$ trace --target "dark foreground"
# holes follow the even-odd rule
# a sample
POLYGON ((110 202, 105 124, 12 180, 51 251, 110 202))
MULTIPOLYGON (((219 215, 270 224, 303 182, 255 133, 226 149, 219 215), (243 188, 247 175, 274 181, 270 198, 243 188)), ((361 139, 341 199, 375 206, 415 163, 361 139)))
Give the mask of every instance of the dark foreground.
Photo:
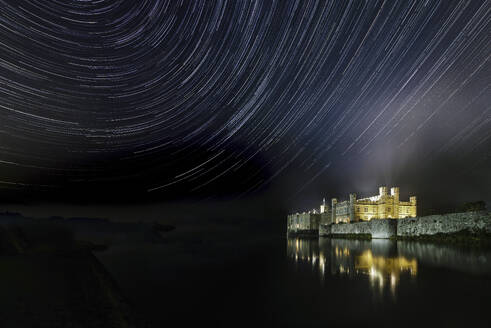
POLYGON ((75 236, 91 236, 91 243, 71 242, 60 238, 54 243, 28 232, 13 246, 12 234, 3 228, 0 262, 0 327, 192 327, 203 326, 224 327, 324 327, 328 326, 407 327, 421 326, 456 327, 466 326, 485 327, 490 325, 489 313, 491 286, 491 249, 409 241, 286 238, 275 233, 247 231, 246 227, 227 226, 221 223, 207 229, 180 227, 173 231, 155 233, 155 229, 147 226, 112 226, 118 233, 101 233, 99 228, 86 228, 92 224, 84 224, 84 233, 75 236), (108 241, 107 248, 92 246, 103 240, 108 241), (97 234, 89 233, 91 229, 98 230, 97 234), (67 250, 66 243, 74 245, 67 250))

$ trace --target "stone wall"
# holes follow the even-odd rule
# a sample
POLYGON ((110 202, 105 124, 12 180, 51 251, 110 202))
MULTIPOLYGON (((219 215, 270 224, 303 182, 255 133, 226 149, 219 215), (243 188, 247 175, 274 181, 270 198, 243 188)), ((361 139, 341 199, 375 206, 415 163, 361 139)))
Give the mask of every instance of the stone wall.
POLYGON ((331 234, 366 234, 371 235, 373 239, 380 238, 388 238, 396 236, 397 220, 392 220, 373 220, 366 222, 361 222, 345 224, 335 224, 331 226, 331 234))
POLYGON ((292 235, 313 235, 311 234, 318 235, 319 233, 319 225, 321 218, 321 214, 317 214, 305 212, 301 213, 291 214, 287 216, 287 234, 292 235))
POLYGON ((491 212, 464 212, 462 213, 455 213, 440 215, 434 215, 422 217, 401 219, 397 221, 397 236, 403 237, 427 235, 432 235, 440 233, 452 233, 464 230, 475 232, 485 231, 491 233, 491 212))
POLYGON ((382 238, 388 238, 395 237, 397 234, 397 226, 398 220, 396 219, 386 219, 384 220, 373 220, 369 221, 371 229, 371 234, 373 239, 382 238))
POLYGON ((331 225, 329 224, 320 224, 319 227, 319 236, 329 236, 331 233, 331 225))
POLYGON ((359 222, 357 223, 347 223, 333 224, 331 227, 331 234, 337 235, 335 234, 371 234, 371 227, 370 222, 359 222))
POLYGON ((296 237, 318 237, 319 235, 319 230, 299 230, 295 231, 292 230, 288 231, 287 230, 287 235, 289 238, 296 237))
POLYGON ((453 233, 465 230, 472 232, 484 232, 491 233, 491 212, 473 212, 455 213, 403 219, 376 219, 366 222, 361 222, 345 224, 335 224, 323 227, 320 232, 321 235, 364 234, 369 234, 373 238, 410 237, 415 237, 425 235, 432 235, 440 233, 446 234, 453 233))

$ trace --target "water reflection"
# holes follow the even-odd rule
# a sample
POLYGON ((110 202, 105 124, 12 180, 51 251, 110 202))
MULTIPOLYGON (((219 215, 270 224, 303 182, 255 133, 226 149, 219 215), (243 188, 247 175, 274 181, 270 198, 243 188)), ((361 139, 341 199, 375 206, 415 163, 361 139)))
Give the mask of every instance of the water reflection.
POLYGON ((360 279, 367 278, 371 291, 382 294, 387 287, 395 297, 397 287, 402 279, 414 281, 418 274, 418 265, 430 266, 455 270, 475 274, 491 274, 491 264, 488 260, 491 256, 491 251, 483 249, 466 250, 450 245, 443 245, 401 241, 381 240, 373 240, 369 241, 325 238, 313 239, 292 238, 287 240, 287 255, 298 265, 310 265, 314 271, 318 269, 321 282, 325 280, 327 275, 360 279))
POLYGON ((409 273, 411 277, 415 277, 417 274, 417 262, 415 258, 408 259, 402 256, 392 257, 374 256, 371 250, 367 250, 360 255, 355 257, 355 270, 357 274, 365 274, 369 275, 371 285, 372 289, 378 287, 381 292, 387 280, 390 282, 390 288, 392 293, 395 294, 395 290, 402 274, 409 273))

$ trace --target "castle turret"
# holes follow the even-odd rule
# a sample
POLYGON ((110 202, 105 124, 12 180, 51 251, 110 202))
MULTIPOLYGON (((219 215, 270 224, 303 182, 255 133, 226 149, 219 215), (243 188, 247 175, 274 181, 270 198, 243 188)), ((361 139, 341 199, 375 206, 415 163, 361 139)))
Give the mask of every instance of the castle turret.
POLYGON ((327 208, 325 198, 323 198, 323 202, 320 207, 320 214, 324 214, 323 213, 327 212, 327 208))
POLYGON ((380 186, 379 189, 379 195, 382 196, 386 196, 387 194, 387 187, 385 186, 380 186))
POLYGON ((417 200, 416 196, 411 196, 410 198, 410 202, 413 207, 413 211, 412 216, 415 217, 417 216, 417 200))
POLYGON ((399 218, 399 187, 392 187, 391 190, 391 195, 393 198, 393 217, 395 218, 399 218))
POLYGON ((337 200, 338 199, 334 198, 332 200, 332 205, 331 209, 332 213, 332 224, 335 224, 336 222, 336 210, 337 200))
POLYGON ((349 195, 349 221, 351 222, 353 222, 357 221, 355 217, 355 208, 356 198, 356 194, 353 193, 349 195))

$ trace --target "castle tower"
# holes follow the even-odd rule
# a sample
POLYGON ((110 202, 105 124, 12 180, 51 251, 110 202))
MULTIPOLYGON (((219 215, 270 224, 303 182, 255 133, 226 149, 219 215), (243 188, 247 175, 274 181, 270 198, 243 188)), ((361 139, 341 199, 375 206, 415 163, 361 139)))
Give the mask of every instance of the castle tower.
POLYGON ((386 196, 387 194, 387 187, 385 186, 380 186, 379 189, 379 196, 386 196))
POLYGON ((332 224, 335 224, 336 222, 336 208, 337 200, 338 199, 334 198, 332 200, 332 205, 331 209, 332 213, 332 224))
POLYGON ((399 202, 400 196, 399 187, 392 187, 391 190, 391 195, 393 198, 393 217, 395 218, 399 218, 399 202))
POLYGON ((327 208, 325 198, 323 198, 323 202, 320 207, 320 214, 324 214, 323 213, 327 212, 327 208))
POLYGON ((416 196, 411 196, 410 198, 410 202, 413 208, 413 213, 411 213, 413 217, 416 217, 417 215, 417 200, 416 196))
POLYGON ((349 195, 349 218, 350 222, 354 222, 357 221, 355 217, 355 208, 356 198, 356 194, 353 193, 349 195))

